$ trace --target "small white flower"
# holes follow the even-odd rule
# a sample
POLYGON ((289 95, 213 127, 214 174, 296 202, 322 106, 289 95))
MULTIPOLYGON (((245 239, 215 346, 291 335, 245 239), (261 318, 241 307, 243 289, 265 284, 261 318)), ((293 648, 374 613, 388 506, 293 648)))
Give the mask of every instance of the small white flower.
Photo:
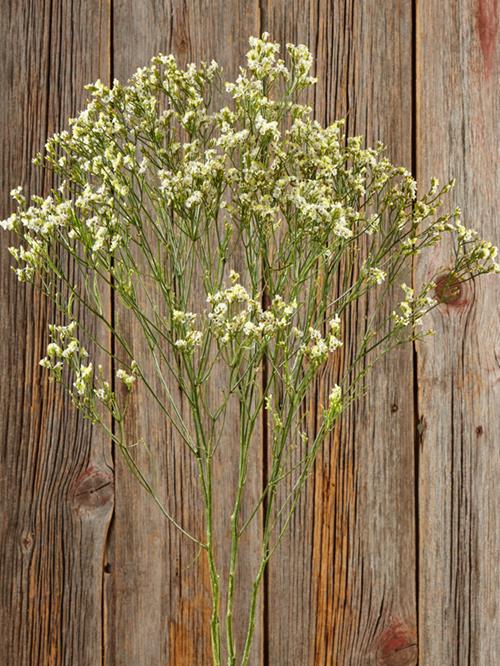
POLYGON ((192 207, 201 203, 202 201, 203 196, 201 192, 199 191, 195 191, 191 193, 191 194, 187 199, 185 204, 188 209, 192 208, 192 207))
POLYGON ((336 384, 332 388, 328 400, 328 405, 325 411, 325 416, 324 414, 326 428, 331 430, 331 428, 342 411, 343 407, 342 394, 342 388, 336 384))
POLYGON ((363 271, 365 276, 366 282, 368 286, 379 285, 385 281, 386 277, 386 273, 381 269, 377 267, 371 267, 367 270, 363 271))
POLYGON ((81 397, 85 396, 89 391, 92 380, 93 366, 91 362, 87 365, 81 365, 79 369, 76 370, 75 376, 75 380, 73 386, 77 394, 81 397))
POLYGON ((118 369, 116 373, 116 377, 122 382, 129 391, 133 388, 132 387, 136 380, 136 377, 132 374, 127 373, 124 369, 118 369))

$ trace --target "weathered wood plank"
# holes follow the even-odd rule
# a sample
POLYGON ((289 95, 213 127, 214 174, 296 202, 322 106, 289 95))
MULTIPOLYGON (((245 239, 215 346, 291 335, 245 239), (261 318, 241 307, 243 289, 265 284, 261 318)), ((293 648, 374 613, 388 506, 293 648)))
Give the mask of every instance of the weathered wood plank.
MULTIPOLYGON (((68 401, 42 375, 36 362, 43 353, 44 332, 53 312, 41 298, 18 285, 8 269, 7 238, 0 237, 0 356, 5 372, 0 383, 1 496, 2 500, 0 590, 2 635, 0 653, 8 664, 129 665, 209 663, 208 633, 209 597, 206 567, 194 548, 171 530, 122 464, 118 460, 117 501, 110 549, 105 542, 113 504, 112 473, 108 444, 75 414, 68 401)), ((411 353, 407 348, 380 365, 369 397, 348 414, 322 455, 288 537, 270 568, 254 664, 416 664, 414 441, 413 373, 411 353)), ((498 287, 492 278, 466 286, 458 301, 441 305, 432 322, 439 335, 418 347, 418 408, 422 434, 418 456, 419 548, 419 658, 423 664, 492 664, 500 661, 498 574, 500 527, 496 503, 500 459, 495 436, 499 418, 497 380, 498 287)), ((325 123, 348 112, 348 132, 387 142, 393 160, 411 165, 411 2, 222 3, 114 1, 115 75, 123 79, 158 50, 176 53, 182 62, 215 57, 232 77, 245 51, 247 37, 268 28, 273 39, 308 43, 318 60, 319 85, 312 101, 317 117, 325 123)), ((494 0, 436 3, 423 0, 417 5, 417 176, 424 182, 434 175, 458 178, 455 200, 462 206, 466 222, 495 240, 499 162, 491 157, 499 136, 498 16, 494 0)), ((10 210, 9 189, 22 181, 30 191, 47 190, 49 182, 31 169, 30 155, 83 104, 83 84, 98 77, 109 79, 109 5, 105 3, 44 3, 14 3, 2 7, 4 34, 0 72, 4 101, 0 108, 2 217, 10 210)), ((138 395, 129 429, 137 438, 149 429, 162 453, 156 460, 157 478, 164 483, 164 497, 182 498, 178 514, 194 533, 201 525, 194 489, 184 482, 192 473, 191 463, 160 423, 144 396, 138 395)), ((418 279, 446 267, 446 250, 436 252, 432 264, 417 265, 418 279)), ((218 482, 218 503, 226 502, 231 474, 226 467, 218 482)), ((363 315, 355 311, 349 327, 353 338, 363 315)), ((241 570, 252 568, 257 553, 251 551, 241 570)), ((257 493, 260 481, 257 474, 250 487, 257 493)))
MULTIPOLYGON (((177 666, 211 663, 209 630, 210 608, 209 577, 205 554, 198 555, 196 547, 169 525, 121 463, 117 460, 116 505, 113 535, 113 599, 109 614, 109 635, 114 644, 110 645, 106 663, 118 666, 168 663, 177 666)), ((115 2, 114 13, 114 75, 123 81, 158 52, 173 53, 181 64, 214 59, 223 66, 228 79, 236 75, 248 46, 248 36, 258 33, 258 3, 196 2, 140 2, 115 2)), ((198 480, 193 457, 139 388, 128 425, 131 442, 143 436, 150 446, 154 460, 156 485, 166 506, 188 530, 199 538, 203 538, 203 508, 196 487, 198 480)), ((225 578, 230 515, 237 470, 238 414, 235 408, 227 415, 228 432, 218 446, 214 497, 218 563, 225 578)), ((243 548, 239 566, 246 586, 250 584, 258 553, 253 547, 259 527, 258 522, 243 548)), ((256 461, 248 482, 247 506, 253 506, 259 493, 261 480, 260 442, 257 442, 256 461)), ((247 615, 241 588, 235 611, 237 639, 240 646, 246 629, 243 619, 247 615)), ((261 664, 262 633, 259 627, 252 663, 261 664)), ((145 452, 138 452, 139 463, 147 467, 151 462, 145 452)), ((206 302, 192 303, 194 312, 206 308, 206 302)), ((117 307, 117 322, 124 321, 125 314, 117 307)), ((130 333, 139 340, 138 328, 130 325, 130 333)))
MULTIPOLYGON (((1 520, 0 527, 1 663, 28 666, 39 664, 94 666, 101 662, 103 569, 106 537, 112 509, 113 491, 109 443, 78 416, 60 389, 49 385, 37 362, 44 354, 47 323, 54 319, 53 307, 23 285, 18 285, 9 265, 6 233, 0 237, 0 321, 2 378, 0 382, 1 520)), ((63 126, 69 115, 74 115, 85 99, 83 84, 109 72, 109 16, 107 6, 93 0, 85 3, 11 2, 2 4, 2 38, 0 64, 0 83, 2 94, 0 109, 1 164, 0 189, 2 218, 13 208, 7 193, 20 182, 33 193, 48 191, 49 179, 31 167, 31 156, 42 147, 48 135, 63 126)))
MULTIPOLYGON (((414 527, 414 425, 412 351, 407 346, 378 365, 370 384, 370 395, 350 410, 318 460, 306 494, 296 515, 290 536, 285 540, 270 570, 268 590, 268 664, 416 664, 415 538, 414 527)), ((316 116, 323 124, 347 115, 347 133, 364 135, 370 144, 380 139, 389 146, 389 156, 398 163, 411 168, 411 114, 412 22, 410 2, 323 2, 265 2, 263 26, 275 40, 307 43, 316 58, 316 75, 320 79, 312 102, 316 116)), ((344 350, 344 362, 351 358, 366 312, 371 312, 369 303, 365 312, 361 306, 350 314, 344 350)), ((324 382, 311 397, 310 411, 323 401, 339 370, 332 366, 324 382)))
MULTIPOLYGON (((495 664, 500 662, 499 595, 500 516, 498 510, 498 478, 500 473, 499 432, 500 423, 498 342, 500 293, 497 280, 491 276, 466 284, 453 302, 441 304, 431 319, 438 335, 418 348, 418 406, 422 432, 419 467, 419 535, 420 555, 419 578, 419 654, 423 664, 495 664)), ((424 182, 434 175, 444 181, 455 176, 457 183, 452 202, 462 208, 465 225, 478 229, 483 236, 499 243, 498 222, 500 169, 498 146, 500 131, 500 68, 497 2, 487 0, 437 3, 425 0, 417 3, 417 102, 418 177, 424 182)), ((448 245, 435 251, 431 263, 418 263, 418 275, 421 279, 445 269, 452 250, 448 245)))

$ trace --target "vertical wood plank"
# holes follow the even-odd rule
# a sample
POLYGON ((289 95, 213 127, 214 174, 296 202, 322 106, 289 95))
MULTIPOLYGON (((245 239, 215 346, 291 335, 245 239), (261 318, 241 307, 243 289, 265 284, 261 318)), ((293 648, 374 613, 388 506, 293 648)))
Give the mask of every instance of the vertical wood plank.
MULTIPOLYGON (((419 650, 423 664, 494 664, 500 662, 500 634, 498 630, 500 599, 498 560, 500 552, 500 516, 498 510, 498 478, 500 474, 499 432, 499 292, 498 278, 487 276, 465 285, 453 301, 441 304, 431 319, 438 335, 418 348, 419 413, 421 430, 419 477, 420 539, 419 650)), ((500 169, 498 146, 500 131, 500 67, 498 2, 491 0, 437 3, 421 0, 417 4, 417 148, 418 177, 424 182, 434 175, 444 181, 453 177, 458 181, 450 205, 461 205, 464 223, 499 244, 498 222, 500 169)), ((445 246, 436 250, 430 264, 419 262, 416 273, 423 279, 446 268, 452 247, 445 246)))
MULTIPOLYGON (((198 555, 196 547, 171 527, 121 462, 117 459, 116 505, 113 534, 113 559, 114 579, 109 619, 110 645, 106 663, 118 666, 161 664, 188 666, 211 663, 209 625, 211 600, 205 554, 198 555)), ((226 79, 234 78, 248 48, 248 37, 259 32, 259 3, 157 1, 142 3, 118 0, 114 6, 114 76, 123 81, 158 52, 173 53, 181 64, 214 59, 223 66, 226 79)), ((192 534, 203 539, 203 507, 196 489, 197 475, 193 459, 174 431, 166 428, 165 421, 138 389, 128 426, 132 442, 144 436, 151 446, 152 458, 144 452, 138 452, 141 465, 148 466, 154 458, 156 482, 165 505, 192 534)), ((222 557, 228 558, 229 518, 237 472, 238 413, 235 409, 227 416, 228 433, 219 445, 219 457, 215 465, 215 539, 218 544, 218 562, 224 578, 225 566, 222 557)), ((245 585, 249 585, 258 555, 257 524, 243 548, 239 566, 245 585)), ((254 506, 259 493, 261 478, 260 442, 257 442, 256 461, 248 480, 248 506, 254 506)), ((243 619, 247 613, 241 590, 235 609, 237 641, 240 646, 246 629, 243 619)), ((259 665, 262 658, 262 633, 260 625, 251 664, 259 665)), ((138 339, 140 332, 131 324, 129 332, 138 339)), ((195 311, 207 306, 201 301, 195 305, 195 311)), ((117 321, 126 316, 117 308, 117 321)))
MULTIPOLYGON (((346 414, 331 441, 326 442, 292 526, 292 531, 271 564, 268 587, 269 664, 309 664, 330 666, 334 664, 416 664, 415 538, 414 523, 414 424, 412 350, 408 347, 392 354, 376 368, 369 385, 369 395, 346 414)), ((411 168, 412 68, 412 27, 411 2, 321 2, 308 3, 292 2, 265 2, 263 26, 275 40, 307 43, 316 59, 317 88, 311 100, 317 119, 326 124, 346 115, 349 135, 364 135, 369 144, 381 139, 388 147, 391 160, 411 168)), ((353 353, 356 337, 371 306, 369 302, 364 312, 361 305, 350 313, 343 352, 346 363, 353 353)), ((310 411, 328 394, 329 387, 323 383, 311 397, 310 411)), ((331 368, 325 383, 336 382, 336 368, 331 368)))
MULTIPOLYGON (((209 612, 208 576, 194 549, 169 529, 151 502, 118 461, 117 502, 111 553, 107 552, 106 538, 113 503, 112 472, 107 442, 78 417, 60 392, 47 384, 38 367, 46 325, 53 313, 42 299, 17 283, 8 269, 7 240, 2 235, 0 313, 2 366, 9 369, 0 382, 1 495, 5 509, 0 522, 2 653, 7 663, 98 664, 104 653, 105 664, 209 663, 206 623, 209 612), (103 588, 109 596, 103 609, 103 588)), ((268 626, 259 636, 254 663, 285 664, 415 664, 414 411, 411 351, 394 353, 378 370, 368 398, 351 410, 321 456, 289 535, 270 569, 267 586, 268 626)), ((500 551, 500 525, 495 503, 500 460, 495 435, 498 424, 498 307, 498 285, 490 277, 465 287, 456 301, 441 305, 432 322, 439 335, 418 348, 418 401, 421 438, 418 456, 420 657, 423 664, 490 664, 499 662, 497 556, 500 551)), ((387 142, 392 160, 411 165, 411 2, 343 2, 142 3, 114 0, 115 76, 125 78, 157 51, 174 52, 182 62, 215 57, 232 77, 245 52, 247 36, 268 28, 273 39, 308 43, 317 59, 318 88, 312 100, 317 118, 325 123, 348 113, 348 132, 387 142)), ((417 2, 417 177, 424 182, 434 175, 458 178, 455 200, 462 206, 466 222, 497 242, 499 161, 491 158, 499 133, 498 9, 495 0, 436 3, 417 2)), ((46 190, 50 183, 31 169, 30 155, 84 102, 83 84, 98 77, 109 79, 109 5, 103 2, 51 3, 13 3, 2 9, 5 28, 0 75, 5 100, 0 109, 2 218, 11 208, 7 192, 21 181, 32 191, 46 190)), ((165 495, 182 497, 181 515, 194 532, 199 524, 194 492, 184 481, 192 472, 185 454, 173 454, 175 437, 160 430, 148 403, 139 397, 134 409, 132 430, 153 430, 163 453, 157 463, 158 479, 166 479, 165 495)), ((446 268, 446 250, 436 253, 431 264, 417 265, 417 279, 446 268)), ((353 337, 364 313, 354 311, 349 329, 353 337)), ((221 478, 219 502, 228 499, 221 478)))
MULTIPOLYGON (((61 390, 48 383, 37 362, 44 354, 47 323, 53 321, 54 312, 44 299, 18 283, 9 268, 8 239, 3 232, 0 239, 0 354, 2 371, 0 385, 0 447, 2 516, 0 522, 1 663, 28 666, 39 664, 94 666, 101 663, 102 627, 103 559, 113 500, 113 482, 109 443, 78 416, 61 390)), ((3 219, 13 207, 7 193, 21 182, 32 193, 48 192, 49 179, 31 166, 31 156, 42 147, 49 134, 62 127, 69 115, 74 115, 85 99, 84 82, 109 75, 109 15, 107 5, 99 1, 58 3, 38 1, 28 3, 17 1, 2 4, 2 37, 0 61, 0 86, 3 94, 0 109, 1 164, 0 173, 1 214, 3 219)))

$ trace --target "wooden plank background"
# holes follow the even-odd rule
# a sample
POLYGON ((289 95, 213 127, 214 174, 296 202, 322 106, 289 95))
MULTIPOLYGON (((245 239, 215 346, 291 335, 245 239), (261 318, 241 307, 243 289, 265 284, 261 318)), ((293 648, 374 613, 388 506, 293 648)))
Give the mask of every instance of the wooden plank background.
MULTIPOLYGON (((271 566, 265 583, 252 666, 500 665, 500 514, 497 507, 500 472, 499 283, 488 277, 464 289, 454 302, 441 305, 432 319, 438 335, 415 348, 397 351, 378 368, 370 396, 348 413, 318 461, 288 536, 271 566)), ((388 143, 391 159, 411 168, 424 185, 433 177, 458 179, 452 203, 461 204, 466 222, 497 243, 499 202, 500 72, 497 0, 311 0, 140 0, 13 0, 2 3, 0 58, 0 213, 3 218, 10 210, 9 190, 20 183, 39 193, 50 185, 31 166, 30 157, 85 101, 84 82, 126 78, 158 51, 175 53, 182 62, 215 58, 232 78, 246 51, 248 36, 268 30, 275 40, 307 43, 315 57, 319 83, 310 101, 322 123, 347 114, 348 132, 388 143)), ((60 392, 47 383, 38 366, 51 313, 43 299, 17 284, 9 269, 8 238, 0 237, 0 415, 1 505, 0 536, 1 662, 9 666, 194 666, 210 664, 208 634, 204 628, 210 605, 206 566, 193 547, 171 530, 104 440, 76 415, 60 392)), ((158 476, 164 480, 165 500, 182 497, 182 519, 195 531, 198 518, 194 492, 183 482, 191 463, 177 452, 172 434, 158 434, 158 476)), ((156 422, 139 394, 129 424, 131 436, 156 422)), ((447 266, 446 248, 414 267, 417 278, 447 266)), ((259 536, 257 529, 248 541, 248 569, 252 568, 259 536)), ((262 474, 258 469, 252 483, 257 493, 262 474)), ((357 330, 355 311, 349 329, 357 330)))

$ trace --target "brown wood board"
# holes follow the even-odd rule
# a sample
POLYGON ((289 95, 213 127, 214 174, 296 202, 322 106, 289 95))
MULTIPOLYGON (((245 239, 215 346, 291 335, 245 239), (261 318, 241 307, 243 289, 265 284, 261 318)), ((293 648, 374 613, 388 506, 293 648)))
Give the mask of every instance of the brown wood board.
MULTIPOLYGON (((454 302, 442 303, 431 317, 437 336, 387 356, 372 376, 369 395, 350 409, 322 451, 287 536, 273 560, 265 580, 252 666, 497 664, 500 660, 498 623, 500 531, 498 504, 499 449, 498 282, 489 277, 467 284, 454 302)), ((50 180, 31 165, 31 155, 82 106, 86 97, 83 85, 98 78, 124 80, 159 51, 175 53, 181 63, 215 58, 233 78, 243 60, 249 35, 268 30, 274 40, 306 43, 314 54, 319 82, 310 102, 322 124, 346 116, 348 132, 387 144, 391 160, 411 168, 424 188, 431 177, 458 179, 449 205, 460 204, 465 222, 498 244, 498 207, 500 111, 497 3, 493 0, 436 3, 429 0, 271 2, 124 0, 78 2, 13 2, 2 5, 0 202, 2 218, 12 209, 8 191, 21 182, 31 192, 47 192, 50 180)), ((167 524, 106 439, 74 412, 67 397, 46 379, 38 365, 54 313, 43 298, 18 283, 9 268, 7 235, 2 233, 0 261, 1 380, 0 385, 1 501, 0 542, 1 660, 4 664, 95 666, 187 666, 210 663, 208 575, 204 556, 167 524)), ((131 439, 153 432, 157 479, 164 501, 195 534, 201 526, 200 506, 192 483, 192 462, 140 391, 133 403, 127 426, 131 439)), ((371 304, 367 301, 349 313, 342 362, 348 361, 371 304)), ((243 612, 242 594, 258 558, 259 521, 246 542, 247 554, 240 570, 246 572, 235 614, 243 612)), ((261 430, 248 499, 257 498, 265 472, 265 428, 261 430)), ((413 266, 417 281, 447 267, 449 247, 413 266)), ((336 379, 338 368, 331 366, 308 400, 311 417, 336 379)), ((226 478, 232 478, 238 461, 233 459, 217 485, 219 507, 227 501, 226 478)), ((221 523, 216 528, 221 553, 227 536, 221 523)), ((125 316, 114 302, 116 322, 125 316)))

